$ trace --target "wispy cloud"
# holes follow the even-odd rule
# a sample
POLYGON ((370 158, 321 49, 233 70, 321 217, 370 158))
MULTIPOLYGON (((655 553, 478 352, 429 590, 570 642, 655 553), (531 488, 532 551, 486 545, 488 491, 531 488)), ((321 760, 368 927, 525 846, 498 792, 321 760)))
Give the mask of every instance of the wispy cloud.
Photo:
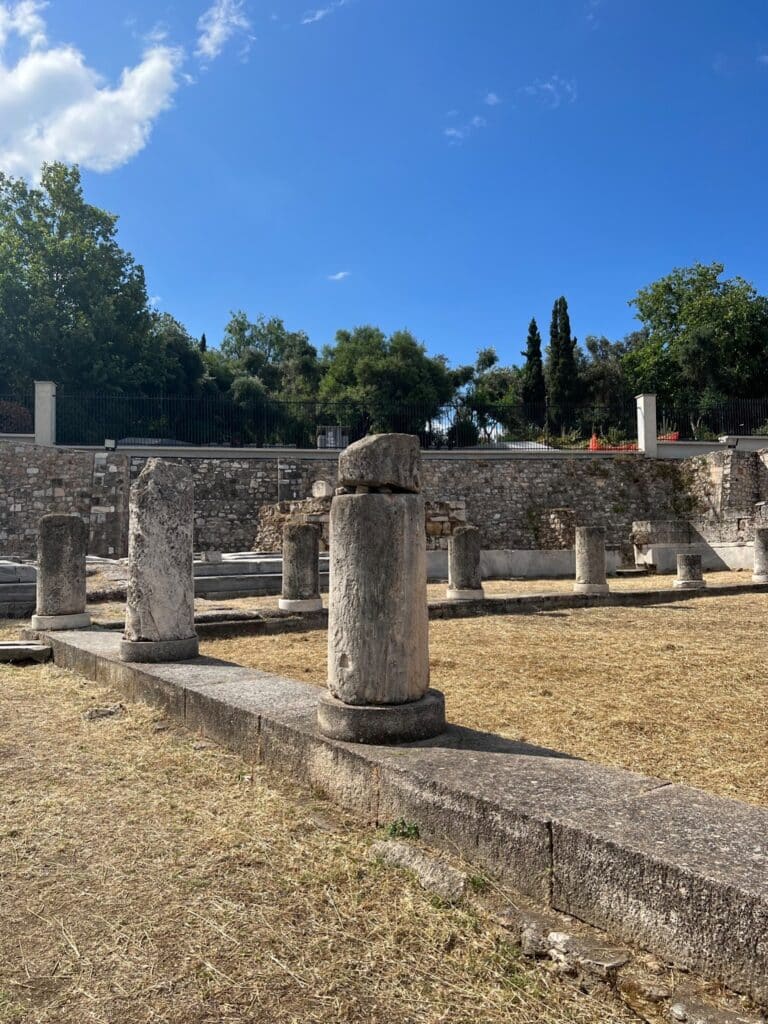
POLYGON ((562 105, 575 103, 577 98, 577 86, 575 80, 562 79, 559 75, 555 74, 544 80, 537 79, 534 83, 522 87, 519 92, 524 95, 540 101, 543 105, 551 109, 556 109, 562 105))
POLYGON ((486 128, 488 123, 486 119, 480 115, 476 115, 468 121, 458 126, 450 126, 444 129, 443 133, 452 145, 457 145, 463 142, 475 132, 480 129, 486 128))
POLYGON ((301 20, 301 25, 307 25, 317 23, 349 3, 349 0, 332 0, 332 2, 323 7, 306 11, 301 20))
POLYGON ((341 271, 327 276, 327 280, 331 281, 336 282, 342 281, 350 276, 350 271, 341 271))
POLYGON ((487 93, 484 99, 484 103, 488 106, 492 107, 497 105, 502 102, 497 93, 492 91, 487 93))
POLYGON ((226 44, 237 34, 244 33, 250 40, 251 23, 246 14, 242 0, 215 0, 212 6, 203 13, 198 20, 197 27, 199 33, 195 55, 204 60, 212 60, 219 56, 226 44))
POLYGON ((590 27, 597 29, 600 23, 599 18, 599 11, 604 0, 587 0, 585 11, 585 18, 590 27))
POLYGON ((169 107, 181 81, 180 66, 184 56, 178 48, 158 44, 147 47, 138 63, 123 70, 118 82, 112 85, 88 64, 84 54, 71 45, 48 45, 42 2, 26 0, 12 4, 0 2, 0 169, 10 174, 37 179, 42 163, 59 160, 102 173, 123 165, 145 147, 158 116, 169 107), (12 37, 21 44, 14 63, 5 63, 2 47, 12 37))
POLYGON ((759 64, 763 65, 768 66, 768 53, 763 53, 758 56, 757 60, 759 64))

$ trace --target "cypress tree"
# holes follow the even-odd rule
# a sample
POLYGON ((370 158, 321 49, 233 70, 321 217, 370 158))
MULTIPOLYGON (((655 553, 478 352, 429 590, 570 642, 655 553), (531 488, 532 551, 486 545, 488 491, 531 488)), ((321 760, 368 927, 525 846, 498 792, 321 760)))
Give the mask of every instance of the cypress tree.
POLYGON ((550 332, 550 344, 548 354, 547 377, 547 409, 548 421, 553 429, 562 430, 567 424, 574 421, 575 407, 581 391, 576 358, 576 339, 572 337, 567 302, 562 296, 554 303, 550 332))
POLYGON ((529 325, 525 353, 525 361, 522 375, 521 396, 522 400, 526 405, 535 407, 532 411, 534 421, 538 421, 541 416, 546 397, 546 391, 543 365, 540 333, 535 318, 532 318, 529 325))
POLYGON ((199 346, 199 350, 202 354, 207 351, 207 341, 205 333, 203 333, 200 339, 199 346))

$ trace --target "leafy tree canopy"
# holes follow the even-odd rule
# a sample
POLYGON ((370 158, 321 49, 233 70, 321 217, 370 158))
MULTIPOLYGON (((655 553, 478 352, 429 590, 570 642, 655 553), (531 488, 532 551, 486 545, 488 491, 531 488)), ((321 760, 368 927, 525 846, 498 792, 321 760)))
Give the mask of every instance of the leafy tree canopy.
POLYGON ((155 352, 143 270, 115 241, 117 217, 85 202, 78 168, 55 163, 44 166, 39 189, 0 173, 0 376, 13 388, 25 387, 33 379, 54 379, 66 390, 140 390, 156 381, 163 372, 163 354, 155 352))

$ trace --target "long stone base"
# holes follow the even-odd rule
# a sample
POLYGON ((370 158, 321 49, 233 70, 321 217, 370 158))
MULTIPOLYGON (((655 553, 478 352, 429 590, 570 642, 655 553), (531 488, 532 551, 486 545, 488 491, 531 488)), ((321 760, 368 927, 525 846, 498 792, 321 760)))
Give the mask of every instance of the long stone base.
POLYGON ((485 594, 483 589, 458 589, 448 588, 446 591, 446 600, 453 601, 458 601, 481 600, 485 598, 485 594))
POLYGON ((706 589, 706 581, 702 580, 685 580, 675 579, 673 582, 673 588, 679 590, 701 590, 706 589))
MULTIPOLYGON (((129 700, 142 698, 191 729, 257 763, 314 787, 362 819, 383 826, 400 817, 417 824, 423 841, 464 857, 538 903, 575 916, 688 969, 696 970, 768 1005, 768 946, 761 941, 768 918, 768 859, 760 839, 768 833, 768 809, 717 797, 693 788, 570 757, 520 741, 449 725, 439 739, 403 746, 339 743, 317 730, 318 686, 211 659, 150 667, 119 661, 119 636, 108 630, 47 633, 56 664, 105 685, 117 686, 129 700)), ((457 614, 468 605, 443 605, 457 614)))
POLYGON ((154 663, 183 661, 198 657, 199 651, 199 642, 197 636, 183 639, 150 641, 135 641, 120 639, 119 657, 122 661, 131 662, 154 663))
POLYGON ((441 734, 446 728, 444 695, 439 691, 430 689, 421 700, 395 705, 348 705, 327 693, 320 697, 317 712, 317 721, 320 732, 330 738, 347 742, 373 744, 405 743, 428 739, 441 734))
POLYGON ((74 614, 62 615, 42 615, 34 614, 31 619, 31 628, 35 630, 53 630, 86 629, 91 626, 91 615, 87 612, 74 614))
POLYGON ((576 594, 596 595, 609 593, 609 584, 600 584, 582 583, 576 582, 573 586, 573 592, 576 594))
POLYGON ((283 611, 298 612, 314 612, 322 610, 323 606, 321 597, 306 599, 289 599, 281 597, 278 602, 278 608, 283 611))
POLYGON ((751 579, 753 583, 760 584, 768 584, 768 574, 753 574, 751 579))

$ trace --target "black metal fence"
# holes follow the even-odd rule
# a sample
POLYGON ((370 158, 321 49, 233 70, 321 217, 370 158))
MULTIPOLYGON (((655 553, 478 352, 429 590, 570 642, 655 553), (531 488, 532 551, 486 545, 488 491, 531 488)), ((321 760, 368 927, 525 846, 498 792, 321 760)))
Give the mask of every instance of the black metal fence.
POLYGON ((34 391, 28 390, 19 392, 4 394, 0 392, 0 435, 7 434, 34 434, 34 391))
POLYGON ((437 410, 415 405, 375 408, 350 403, 288 402, 266 398, 238 403, 224 396, 195 398, 172 396, 141 397, 101 394, 63 393, 57 396, 57 439, 59 443, 101 445, 108 439, 120 446, 154 445, 250 447, 287 446, 302 448, 340 448, 372 432, 393 431, 417 434, 426 449, 475 447, 479 446, 527 450, 631 450, 636 448, 636 415, 634 403, 609 407, 593 405, 555 412, 547 407, 508 403, 457 402, 437 410))
POLYGON ((768 398, 755 398, 751 399, 734 398, 719 402, 702 401, 698 404, 690 402, 675 406, 663 406, 659 408, 658 433, 660 439, 674 441, 714 441, 725 435, 766 436, 766 447, 768 447, 768 398))

